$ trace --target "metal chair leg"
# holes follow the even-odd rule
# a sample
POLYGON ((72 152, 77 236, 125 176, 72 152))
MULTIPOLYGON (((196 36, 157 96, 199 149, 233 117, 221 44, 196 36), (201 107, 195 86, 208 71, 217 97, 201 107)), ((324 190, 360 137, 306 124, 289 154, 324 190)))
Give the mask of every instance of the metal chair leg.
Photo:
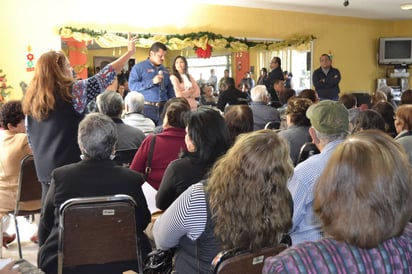
POLYGON ((19 257, 20 259, 24 258, 22 256, 22 250, 21 246, 20 235, 18 225, 17 216, 15 215, 13 215, 14 217, 16 232, 18 244, 19 253, 19 257))
POLYGON ((0 258, 3 258, 3 252, 2 254, 3 248, 3 218, 0 218, 0 233, 1 231, 0 240, 1 245, 0 250, 0 258))

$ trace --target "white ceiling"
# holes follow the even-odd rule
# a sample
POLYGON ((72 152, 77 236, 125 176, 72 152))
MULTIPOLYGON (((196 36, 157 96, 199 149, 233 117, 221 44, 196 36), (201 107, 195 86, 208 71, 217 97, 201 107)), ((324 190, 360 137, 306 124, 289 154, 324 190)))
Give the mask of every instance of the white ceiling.
POLYGON ((199 0, 195 2, 200 2, 212 4, 233 6, 248 7, 268 9, 293 11, 310 13, 325 14, 340 16, 345 16, 373 19, 396 20, 412 20, 412 10, 402 10, 399 5, 406 3, 412 3, 412 0, 348 0, 349 4, 346 8, 343 4, 345 0, 199 0))

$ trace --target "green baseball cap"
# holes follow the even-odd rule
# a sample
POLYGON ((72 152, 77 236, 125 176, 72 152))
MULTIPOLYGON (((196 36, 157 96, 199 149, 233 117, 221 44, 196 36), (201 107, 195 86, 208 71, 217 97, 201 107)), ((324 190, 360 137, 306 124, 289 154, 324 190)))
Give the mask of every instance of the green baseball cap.
POLYGON ((316 104, 311 105, 307 110, 306 115, 309 119, 313 128, 315 128, 318 132, 327 134, 331 134, 347 132, 349 129, 349 115, 347 110, 343 104, 339 102, 330 100, 324 100, 316 104))

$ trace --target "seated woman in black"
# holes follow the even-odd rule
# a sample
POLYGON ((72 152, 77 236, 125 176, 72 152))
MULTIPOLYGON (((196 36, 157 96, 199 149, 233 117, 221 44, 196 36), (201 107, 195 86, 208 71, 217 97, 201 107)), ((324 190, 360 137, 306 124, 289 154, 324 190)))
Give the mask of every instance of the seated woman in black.
POLYGON ((222 156, 231 145, 231 141, 228 128, 223 118, 218 111, 212 109, 207 107, 200 107, 198 110, 191 112, 186 129, 185 141, 188 151, 183 151, 179 159, 175 160, 169 164, 165 172, 156 197, 156 207, 162 210, 166 210, 175 199, 191 185, 205 178, 207 173, 218 157, 222 156))
MULTIPOLYGON (((136 226, 143 256, 144 258, 150 250, 149 241, 143 232, 150 220, 150 214, 141 187, 143 180, 142 176, 138 173, 116 164, 111 159, 115 152, 114 148, 117 141, 117 135, 116 126, 112 120, 104 114, 93 113, 86 116, 79 125, 78 138, 82 161, 57 168, 53 171, 51 185, 43 205, 38 234, 39 240, 38 266, 46 273, 57 273, 57 258, 59 226, 59 217, 58 210, 61 204, 70 198, 125 194, 133 197, 137 204, 136 211, 136 226)), ((131 269, 137 272, 137 261, 128 261, 126 262, 105 264, 101 265, 90 265, 66 269, 64 273, 119 273, 131 269)))

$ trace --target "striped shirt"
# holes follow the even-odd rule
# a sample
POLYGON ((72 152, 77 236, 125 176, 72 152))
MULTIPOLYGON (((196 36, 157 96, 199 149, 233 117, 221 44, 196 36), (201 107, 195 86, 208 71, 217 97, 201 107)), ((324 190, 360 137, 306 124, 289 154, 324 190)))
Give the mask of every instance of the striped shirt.
POLYGON ((283 273, 385 273, 412 273, 412 224, 409 222, 401 236, 391 238, 385 241, 375 248, 365 249, 352 246, 345 242, 335 240, 331 238, 325 238, 321 240, 313 242, 306 242, 287 249, 276 256, 266 258, 262 274, 283 273))
POLYGON ((337 139, 326 144, 321 153, 313 156, 296 166, 294 170, 294 175, 288 183, 288 188, 292 196, 294 205, 293 218, 293 226, 289 236, 291 236, 293 245, 306 241, 314 241, 322 238, 321 226, 319 218, 315 214, 312 208, 313 204, 314 195, 313 195, 315 184, 327 163, 331 155, 335 149, 344 139, 337 139))
POLYGON ((191 186, 177 198, 163 214, 158 218, 154 224, 153 230, 156 246, 161 249, 166 250, 177 246, 182 236, 183 237, 187 237, 194 241, 198 239, 204 231, 206 226, 207 216, 206 201, 203 183, 200 182, 191 186))

